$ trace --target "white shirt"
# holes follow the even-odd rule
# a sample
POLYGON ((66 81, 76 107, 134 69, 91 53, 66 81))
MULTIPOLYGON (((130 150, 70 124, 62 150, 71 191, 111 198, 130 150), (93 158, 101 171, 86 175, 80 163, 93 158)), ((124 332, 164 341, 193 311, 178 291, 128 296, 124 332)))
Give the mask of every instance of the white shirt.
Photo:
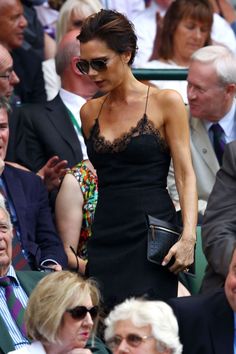
MULTIPOLYGON (((236 127, 235 114, 236 106, 236 102, 234 99, 234 101, 231 108, 227 114, 223 117, 222 117, 218 123, 222 128, 224 131, 224 135, 225 141, 226 143, 230 143, 232 141, 236 140, 236 127)), ((204 121, 204 124, 208 132, 210 133, 209 130, 213 123, 214 122, 204 121)), ((210 138, 211 140, 211 137, 209 133, 210 138)))
POLYGON ((46 352, 43 346, 40 342, 36 341, 37 342, 33 342, 31 345, 27 345, 22 348, 18 350, 9 352, 8 354, 41 354, 46 354, 46 352))
POLYGON ((103 7, 107 9, 115 10, 124 14, 132 21, 133 18, 140 12, 145 9, 145 4, 144 0, 102 0, 103 7))
POLYGON ((79 132, 75 129, 76 132, 80 143, 83 156, 83 159, 88 159, 87 150, 81 130, 80 110, 84 103, 86 103, 86 100, 80 96, 73 93, 65 90, 62 87, 59 92, 59 94, 62 100, 65 105, 71 112, 74 116, 80 128, 79 132))
POLYGON ((230 49, 235 53, 236 53, 236 38, 234 33, 230 25, 224 18, 219 15, 215 13, 214 13, 212 30, 211 35, 212 40, 218 44, 222 44, 229 48, 230 49))
MULTIPOLYGON (((161 89, 173 89, 179 92, 181 95, 185 104, 189 103, 188 102, 187 95, 187 81, 185 80, 150 80, 150 83, 156 86, 161 89)), ((179 66, 173 62, 166 63, 158 60, 152 60, 144 65, 144 68, 157 69, 186 69, 186 67, 179 66)))
POLYGON ((55 62, 55 58, 51 58, 42 62, 42 68, 45 85, 46 95, 47 93, 47 99, 48 101, 53 99, 57 95, 59 90, 61 86, 61 80, 59 76, 57 75, 56 71, 55 62))
POLYGON ((133 23, 135 27, 135 31, 137 36, 137 42, 138 50, 135 59, 134 63, 134 67, 139 68, 143 67, 143 66, 149 59, 152 53, 156 32, 156 13, 159 12, 163 17, 165 10, 159 6, 153 1, 152 1, 151 5, 138 14, 133 20, 133 23))

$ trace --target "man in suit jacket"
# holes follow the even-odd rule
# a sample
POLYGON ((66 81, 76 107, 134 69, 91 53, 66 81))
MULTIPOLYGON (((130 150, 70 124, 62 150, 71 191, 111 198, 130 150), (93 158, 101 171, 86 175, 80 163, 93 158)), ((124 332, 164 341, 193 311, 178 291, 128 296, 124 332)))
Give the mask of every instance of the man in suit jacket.
POLYGON ((12 54, 14 63, 14 69, 20 79, 15 89, 15 95, 17 95, 17 103, 30 103, 46 101, 46 93, 44 87, 44 82, 42 70, 42 59, 30 48, 27 50, 23 48, 24 35, 24 31, 27 26, 27 21, 24 15, 24 11, 23 6, 20 0, 0 0, 0 43, 4 45, 12 54))
POLYGON ((207 295, 201 295, 171 299, 168 302, 173 309, 178 321, 180 340, 183 345, 183 354, 220 354, 224 353, 231 354, 235 354, 234 347, 235 335, 234 326, 235 328, 234 319, 236 312, 236 294, 235 290, 236 286, 236 274, 235 270, 236 266, 236 248, 231 248, 231 255, 233 253, 224 289, 222 289, 212 292, 207 295))
MULTIPOLYGON (((12 225, 10 220, 10 216, 5 206, 4 199, 0 194, 0 280, 6 276, 10 278, 13 288, 15 296, 19 299, 24 309, 27 304, 28 298, 39 280, 46 274, 35 271, 16 271, 11 264, 12 254, 12 239, 13 235, 12 230, 12 225)), ((29 343, 28 338, 23 335, 20 329, 12 316, 7 304, 5 294, 5 288, 0 284, 0 341, 0 354, 5 354, 16 349, 23 347, 29 343)), ((95 340, 88 341, 86 347, 95 353, 106 354, 110 353, 99 338, 95 338, 95 340)))
MULTIPOLYGON (((188 84, 187 92, 189 104, 190 114, 191 151, 193 164, 196 173, 199 203, 198 209, 201 216, 204 213, 209 195, 215 181, 215 176, 220 166, 215 153, 213 145, 213 137, 211 129, 213 124, 218 123, 223 130, 223 144, 228 143, 236 139, 236 104, 235 100, 236 84, 236 57, 230 50, 222 46, 208 46, 200 49, 193 54, 189 69, 187 80, 188 84)), ((173 172, 171 170, 168 181, 168 187, 173 200, 178 206, 178 195, 175 186, 173 172)))
POLYGON ((236 242, 236 219, 235 215, 236 199, 236 140, 226 146, 223 159, 223 164, 216 176, 215 184, 208 200, 208 204, 206 210, 203 220, 202 229, 202 239, 203 249, 208 262, 208 263, 202 285, 202 292, 204 292, 222 287, 223 287, 227 274, 231 256, 232 249, 236 242))
POLYGON ((58 155, 60 159, 67 160, 69 167, 71 167, 87 156, 85 144, 81 131, 81 125, 79 112, 81 107, 89 97, 93 96, 97 89, 94 83, 89 79, 87 75, 82 75, 77 68, 76 64, 79 59, 80 47, 79 42, 75 37, 79 34, 78 30, 73 30, 65 35, 59 45, 57 54, 55 59, 57 72, 61 79, 62 87, 56 97, 52 100, 42 105, 22 107, 21 113, 25 134, 25 152, 18 155, 17 161, 25 165, 32 170, 36 171, 42 167, 48 159, 54 155, 58 155))
POLYGON ((0 162, 1 170, 0 174, 1 190, 7 200, 11 213, 11 217, 15 219, 15 224, 21 244, 21 248, 25 251, 26 258, 28 262, 33 269, 37 269, 43 266, 49 266, 55 269, 60 269, 67 266, 67 260, 62 243, 56 232, 52 219, 51 211, 50 211, 47 192, 40 177, 36 176, 34 173, 13 167, 7 164, 4 167, 4 163, 9 137, 8 117, 6 104, 3 98, 0 98, 0 162))

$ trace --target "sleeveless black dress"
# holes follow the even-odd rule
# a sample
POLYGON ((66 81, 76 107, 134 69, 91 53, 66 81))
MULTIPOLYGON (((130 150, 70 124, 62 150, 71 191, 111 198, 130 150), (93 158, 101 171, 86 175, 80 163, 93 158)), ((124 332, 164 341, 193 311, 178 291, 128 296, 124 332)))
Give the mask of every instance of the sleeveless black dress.
POLYGON ((92 235, 88 242, 88 264, 87 269, 88 275, 96 279, 101 289, 105 307, 109 308, 129 297, 145 296, 150 299, 166 299, 177 295, 177 277, 166 268, 149 262, 147 258, 147 214, 175 223, 176 219, 175 209, 166 188, 170 159, 168 147, 153 124, 146 116, 146 111, 148 95, 144 114, 135 127, 113 143, 108 142, 100 135, 99 126, 99 115, 87 141, 87 147, 89 158, 97 171, 98 177, 98 200, 92 230, 92 235))

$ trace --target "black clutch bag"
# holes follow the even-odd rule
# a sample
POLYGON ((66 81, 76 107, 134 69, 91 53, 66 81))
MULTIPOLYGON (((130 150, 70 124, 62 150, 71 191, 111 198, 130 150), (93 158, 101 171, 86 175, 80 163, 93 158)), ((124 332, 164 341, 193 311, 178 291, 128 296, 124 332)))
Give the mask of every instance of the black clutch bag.
POLYGON ((182 230, 181 228, 168 222, 164 221, 148 215, 148 232, 147 255, 147 259, 151 262, 161 265, 164 258, 168 252, 171 247, 180 239, 182 230))

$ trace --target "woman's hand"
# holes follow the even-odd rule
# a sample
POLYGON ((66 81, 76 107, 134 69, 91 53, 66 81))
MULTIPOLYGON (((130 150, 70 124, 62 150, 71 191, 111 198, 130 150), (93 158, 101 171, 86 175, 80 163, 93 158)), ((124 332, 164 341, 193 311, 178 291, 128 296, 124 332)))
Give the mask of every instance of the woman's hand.
POLYGON ((168 253, 165 257, 162 263, 163 266, 168 266, 168 264, 172 257, 174 257, 175 261, 173 265, 169 268, 170 271, 176 274, 187 269, 194 261, 194 248, 196 240, 195 235, 194 236, 187 238, 185 238, 181 237, 179 241, 172 246, 168 253))

